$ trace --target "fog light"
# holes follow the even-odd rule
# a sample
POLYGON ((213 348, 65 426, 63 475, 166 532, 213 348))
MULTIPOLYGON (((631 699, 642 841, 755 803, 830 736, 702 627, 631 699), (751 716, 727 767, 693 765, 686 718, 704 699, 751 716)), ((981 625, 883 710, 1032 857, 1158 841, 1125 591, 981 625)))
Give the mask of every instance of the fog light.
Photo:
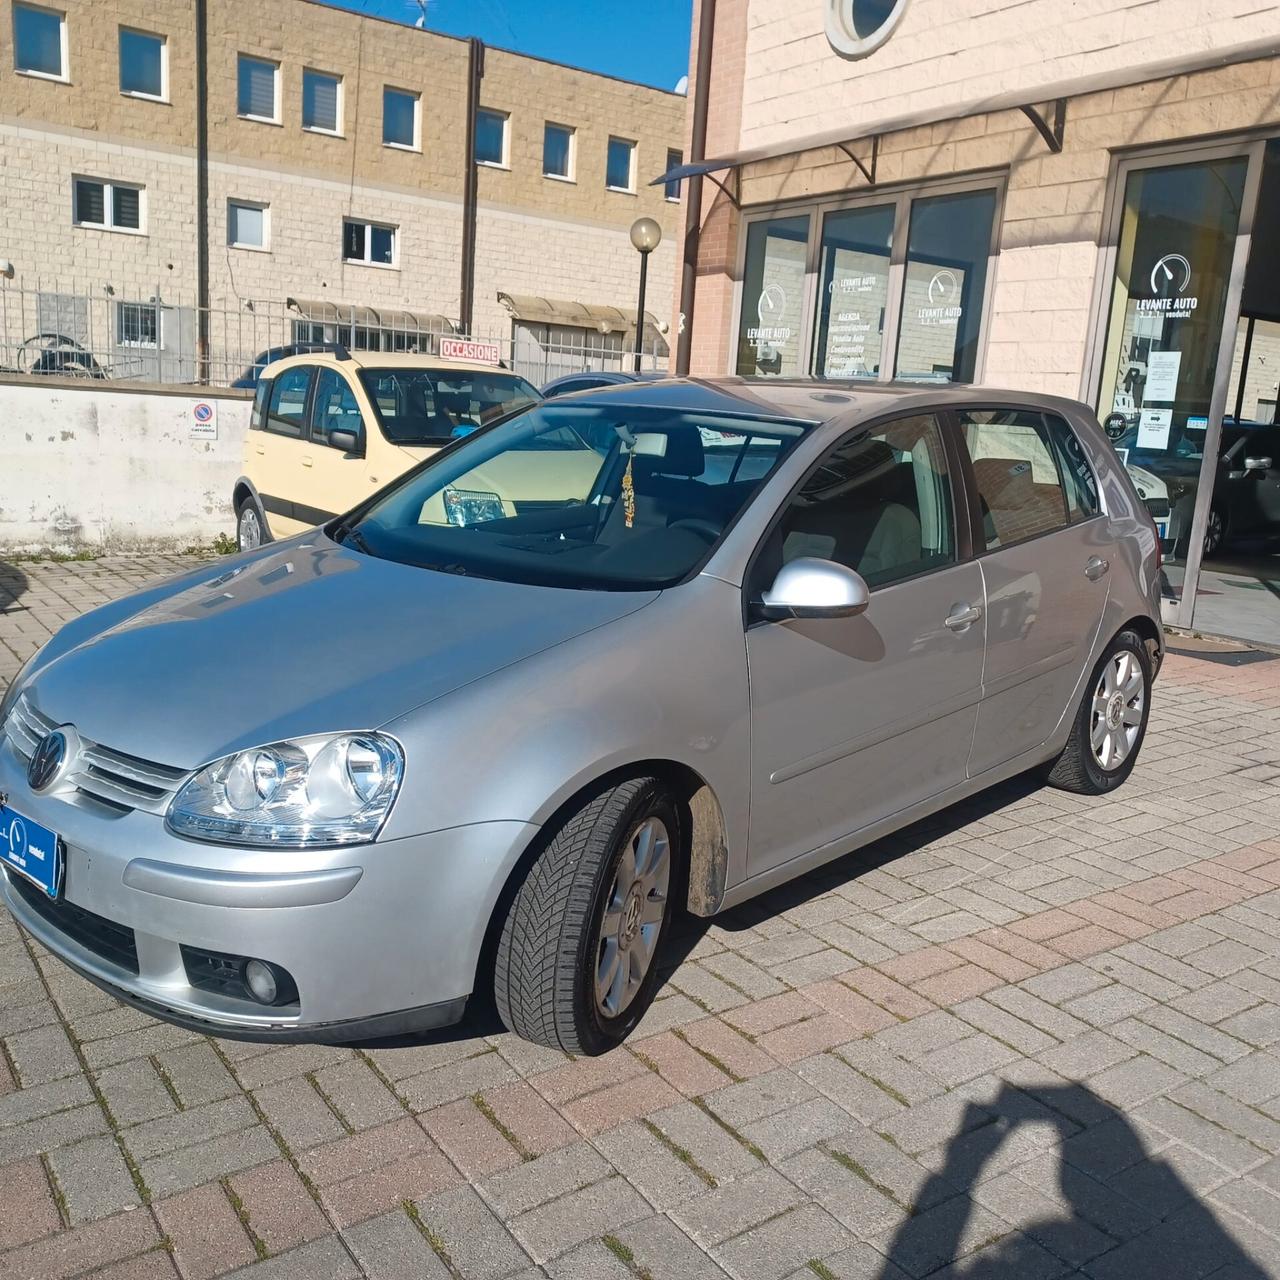
POLYGON ((278 994, 278 988, 276 978, 271 966, 259 959, 251 959, 246 962, 244 973, 245 981, 253 997, 262 1004, 269 1005, 274 1003, 278 994))

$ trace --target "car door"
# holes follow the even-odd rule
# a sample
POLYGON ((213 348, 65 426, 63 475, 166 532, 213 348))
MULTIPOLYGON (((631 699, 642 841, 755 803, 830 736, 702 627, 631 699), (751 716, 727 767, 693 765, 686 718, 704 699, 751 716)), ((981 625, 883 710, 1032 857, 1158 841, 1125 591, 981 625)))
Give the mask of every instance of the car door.
POLYGON ((295 516, 309 525, 322 523, 347 511, 367 497, 371 487, 365 480, 368 433, 355 390, 343 371, 327 366, 319 366, 316 371, 308 418, 307 447, 302 456, 303 482, 295 507, 295 516), (349 450, 330 441, 334 432, 350 433, 356 440, 356 448, 349 450))
POLYGON ((746 637, 749 668, 752 797, 747 872, 753 876, 826 845, 964 781, 980 695, 984 647, 982 574, 967 556, 967 510, 957 513, 956 466, 937 415, 925 414, 860 428, 830 450, 789 498, 757 555, 746 586, 751 599, 759 599, 783 564, 804 555, 833 560, 858 571, 870 587, 870 605, 857 617, 749 623, 746 637))
POLYGON ((253 434, 249 446, 255 455, 250 458, 250 474, 255 479, 271 534, 276 538, 291 535, 309 526, 298 517, 295 509, 302 487, 302 458, 308 447, 305 437, 307 408, 312 378, 312 365, 294 365, 283 370, 272 379, 262 431, 253 434))
POLYGON ((956 418, 973 501, 972 524, 985 586, 987 647, 983 694, 969 769, 974 776, 1043 744, 1071 702, 1097 635, 1108 594, 1111 551, 1106 519, 1100 512, 1095 478, 1078 440, 1064 417, 1029 409, 972 407, 957 411, 956 418))

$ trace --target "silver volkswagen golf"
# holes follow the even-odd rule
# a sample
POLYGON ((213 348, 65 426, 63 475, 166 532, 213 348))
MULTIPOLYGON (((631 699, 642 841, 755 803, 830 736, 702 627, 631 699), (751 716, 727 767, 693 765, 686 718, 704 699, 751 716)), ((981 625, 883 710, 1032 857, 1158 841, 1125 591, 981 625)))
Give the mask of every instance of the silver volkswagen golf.
POLYGON ((507 1027, 542 1044, 593 1055, 620 1043, 653 999, 664 937, 678 909, 708 917, 1019 771, 1042 769, 1051 785, 1096 795, 1123 783, 1141 747, 1162 650, 1156 530, 1091 413, 1070 400, 971 388, 677 380, 635 383, 555 400, 463 439, 334 523, 106 605, 68 625, 23 669, 0 704, 3 897, 22 927, 79 973, 130 1004, 185 1026, 249 1040, 354 1039, 446 1025, 490 993, 507 1027))

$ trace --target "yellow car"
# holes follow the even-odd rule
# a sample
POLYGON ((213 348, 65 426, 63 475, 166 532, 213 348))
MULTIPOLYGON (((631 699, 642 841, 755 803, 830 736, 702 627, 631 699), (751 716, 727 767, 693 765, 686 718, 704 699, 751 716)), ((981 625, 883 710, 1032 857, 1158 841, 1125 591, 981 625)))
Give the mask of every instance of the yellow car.
POLYGON ((267 366, 258 383, 241 475, 232 494, 241 551, 305 530, 347 511, 452 440, 542 400, 530 382, 492 362, 379 352, 349 353, 340 349, 292 356, 267 366))

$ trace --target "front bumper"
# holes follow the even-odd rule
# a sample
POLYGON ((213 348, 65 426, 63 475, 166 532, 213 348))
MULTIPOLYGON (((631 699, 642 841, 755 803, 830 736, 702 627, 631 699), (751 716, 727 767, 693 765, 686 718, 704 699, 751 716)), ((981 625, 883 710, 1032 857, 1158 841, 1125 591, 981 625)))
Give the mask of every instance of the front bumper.
POLYGON ((246 850, 189 841, 168 833, 160 817, 139 811, 116 813, 78 797, 34 794, 11 747, 0 742, 0 790, 14 809, 59 833, 65 847, 64 901, 113 927, 70 929, 56 911, 39 910, 6 874, 0 877, 0 894, 13 915, 40 943, 93 983, 150 1014, 216 1035, 263 1040, 352 1039, 446 1025, 463 1013, 495 902, 536 828, 522 822, 493 822, 335 850, 246 850), (263 959, 287 970, 297 984, 298 1001, 277 1008, 191 985, 182 947, 263 959), (116 945, 123 936, 134 950, 116 945))

